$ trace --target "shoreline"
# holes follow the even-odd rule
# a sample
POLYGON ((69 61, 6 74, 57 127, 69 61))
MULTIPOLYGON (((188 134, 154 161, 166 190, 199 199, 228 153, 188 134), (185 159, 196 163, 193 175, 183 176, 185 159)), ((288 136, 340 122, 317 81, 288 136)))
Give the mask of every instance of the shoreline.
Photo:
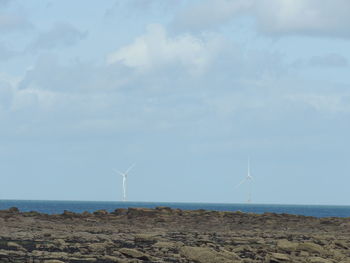
POLYGON ((282 214, 283 213, 298 215, 314 216, 319 218, 332 217, 350 217, 350 206, 340 205, 333 206, 331 205, 294 205, 286 204, 282 205, 278 204, 236 204, 214 203, 176 203, 158 202, 154 203, 150 202, 118 202, 110 201, 106 202, 102 201, 58 201, 50 200, 46 201, 30 200, 0 200, 0 209, 7 209, 14 206, 19 208, 23 212, 35 210, 42 213, 55 214, 59 214, 66 210, 73 211, 79 213, 86 211, 92 212, 99 209, 104 209, 112 213, 117 208, 139 207, 148 208, 155 208, 158 206, 167 206, 176 209, 189 210, 204 209, 214 211, 224 211, 233 212, 239 210, 245 212, 261 214, 266 212, 282 214))
POLYGON ((350 204, 331 204, 299 203, 301 204, 295 203, 247 203, 243 202, 239 203, 225 202, 208 202, 192 201, 194 202, 188 201, 128 201, 114 200, 116 201, 110 200, 72 200, 50 199, 0 199, 0 201, 19 202, 70 202, 93 203, 121 203, 128 204, 137 203, 169 204, 196 204, 201 205, 199 204, 218 205, 241 205, 274 206, 312 206, 319 207, 317 206, 326 207, 350 207, 350 204))
POLYGON ((61 214, 47 214, 35 212, 21 212, 16 208, 0 211, 0 262, 71 263, 89 262, 104 263, 120 262, 124 263, 147 262, 180 262, 184 263, 195 262, 203 263, 218 262, 275 262, 350 263, 350 218, 333 217, 323 218, 285 214, 266 213, 261 214, 204 210, 184 210, 165 207, 151 208, 121 208, 109 213, 104 210, 98 210, 92 213, 87 212, 77 213, 66 211, 61 214))

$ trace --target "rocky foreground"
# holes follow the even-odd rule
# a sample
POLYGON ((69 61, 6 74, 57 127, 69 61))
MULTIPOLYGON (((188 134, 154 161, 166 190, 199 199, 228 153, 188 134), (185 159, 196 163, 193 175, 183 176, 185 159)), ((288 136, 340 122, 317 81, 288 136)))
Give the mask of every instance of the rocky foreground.
POLYGON ((174 262, 226 263, 233 262, 271 262, 350 263, 350 218, 319 218, 281 214, 266 213, 261 215, 238 212, 220 212, 200 210, 186 211, 164 207, 153 209, 118 209, 111 213, 101 210, 91 213, 78 214, 67 211, 60 215, 50 215, 33 212, 21 213, 16 208, 0 211, 0 262, 66 263, 80 263, 99 262, 103 263, 174 262))

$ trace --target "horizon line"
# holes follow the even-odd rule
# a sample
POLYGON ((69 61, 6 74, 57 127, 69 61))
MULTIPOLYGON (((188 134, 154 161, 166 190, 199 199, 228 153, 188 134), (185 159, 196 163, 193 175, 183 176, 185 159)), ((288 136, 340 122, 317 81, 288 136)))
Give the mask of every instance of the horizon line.
POLYGON ((242 202, 242 203, 219 202, 215 202, 185 201, 136 201, 108 200, 67 200, 47 199, 0 199, 0 203, 2 201, 26 201, 33 202, 37 201, 60 202, 95 202, 118 203, 162 203, 167 204, 165 203, 172 204, 209 204, 216 205, 214 204, 221 205, 245 205, 249 206, 258 205, 279 205, 302 206, 341 206, 350 207, 350 204, 310 204, 305 203, 301 204, 289 203, 246 203, 242 202))

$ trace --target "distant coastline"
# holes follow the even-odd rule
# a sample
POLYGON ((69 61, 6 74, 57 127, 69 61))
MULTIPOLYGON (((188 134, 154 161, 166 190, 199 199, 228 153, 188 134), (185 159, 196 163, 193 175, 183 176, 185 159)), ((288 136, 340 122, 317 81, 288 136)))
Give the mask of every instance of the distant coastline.
POLYGON ((73 201, 63 200, 59 201, 53 200, 0 200, 0 209, 7 209, 14 206, 19 208, 20 211, 36 211, 49 214, 59 214, 66 210, 79 213, 86 211, 91 212, 102 209, 111 212, 118 208, 140 207, 147 208, 154 208, 158 206, 164 206, 186 210, 192 210, 201 209, 217 211, 238 211, 262 214, 266 212, 277 213, 283 213, 319 217, 350 217, 350 206, 330 205, 309 205, 257 204, 240 204, 218 203, 199 203, 165 202, 124 202, 102 201, 73 201))

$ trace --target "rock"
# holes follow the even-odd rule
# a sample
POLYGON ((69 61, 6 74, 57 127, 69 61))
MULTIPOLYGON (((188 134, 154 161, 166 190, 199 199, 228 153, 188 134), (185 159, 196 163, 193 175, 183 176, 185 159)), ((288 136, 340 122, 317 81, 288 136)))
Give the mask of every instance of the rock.
POLYGON ((298 246, 298 244, 293 242, 291 242, 285 239, 281 239, 283 240, 278 240, 277 242, 277 246, 278 250, 280 250, 290 253, 296 250, 298 246))
POLYGON ((317 218, 273 213, 261 215, 246 213, 221 212, 200 210, 191 211, 160 207, 156 209, 138 208, 121 209, 109 214, 105 210, 82 214, 66 211, 61 215, 48 215, 35 212, 29 213, 25 212, 11 213, 7 210, 0 211, 0 262, 9 263, 29 262, 34 263, 112 263, 170 262, 193 263, 232 263, 236 262, 247 263, 267 262, 276 263, 350 263, 350 223, 349 218, 328 218, 329 224, 321 224, 324 220, 317 218))
POLYGON ((92 244, 88 244, 88 250, 92 252, 100 253, 104 253, 102 252, 106 251, 106 244, 102 243, 90 243, 92 244))
POLYGON ((121 261, 120 258, 114 256, 106 255, 104 256, 103 256, 98 260, 102 260, 115 262, 119 262, 121 261))
POLYGON ((76 215, 76 213, 68 211, 69 210, 64 210, 63 214, 62 215, 62 216, 67 217, 75 217, 76 215))
POLYGON ((82 214, 83 217, 90 217, 91 215, 91 213, 87 211, 84 211, 82 214))
POLYGON ((223 258, 231 259, 240 260, 240 258, 236 253, 225 250, 221 250, 219 253, 219 255, 225 257, 223 258))
POLYGON ((154 209, 162 212, 171 213, 173 212, 172 208, 164 206, 158 206, 154 209))
POLYGON ((130 261, 122 259, 121 259, 117 257, 111 256, 105 255, 107 256, 103 256, 98 259, 98 262, 104 262, 113 263, 111 262, 116 263, 127 263, 130 261))
POLYGON ((310 257, 309 260, 310 263, 333 263, 333 261, 319 257, 310 257))
POLYGON ((107 211, 103 209, 99 209, 101 210, 94 211, 93 214, 99 216, 104 215, 108 215, 109 214, 108 211, 107 211))
POLYGON ((128 208, 127 213, 127 217, 130 219, 135 218, 155 216, 157 214, 156 210, 147 208, 128 208))
POLYGON ((136 243, 140 243, 151 244, 149 245, 156 243, 159 238, 156 234, 148 234, 144 233, 146 234, 138 234, 134 236, 134 240, 136 243))
POLYGON ((47 256, 48 252, 47 251, 33 250, 31 253, 32 256, 39 258, 45 258, 43 257, 47 256))
POLYGON ((58 249, 63 250, 67 248, 67 242, 66 244, 65 240, 61 239, 56 239, 53 241, 53 245, 57 247, 58 249))
POLYGON ((300 251, 300 256, 304 258, 307 258, 311 255, 306 251, 300 251))
POLYGON ((65 252, 51 252, 46 256, 56 259, 64 260, 68 258, 68 254, 65 252))
POLYGON ((325 252, 323 248, 319 245, 311 242, 304 242, 306 243, 302 243, 298 244, 297 249, 298 250, 304 251, 308 252, 312 254, 323 254, 325 252))
POLYGON ((114 212, 111 213, 115 215, 122 216, 127 215, 128 209, 122 208, 117 208, 119 209, 115 209, 114 212))
POLYGON ((336 245, 342 248, 347 249, 348 249, 348 247, 347 243, 343 240, 336 240, 334 241, 335 245, 336 245))
POLYGON ((25 251, 27 250, 22 246, 14 242, 8 242, 7 245, 8 249, 12 250, 25 251))
POLYGON ((129 257, 134 258, 145 260, 149 260, 150 258, 150 256, 142 252, 135 249, 127 248, 123 248, 119 250, 119 252, 129 257))
POLYGON ((80 258, 72 257, 71 259, 70 257, 68 262, 71 263, 93 263, 98 262, 96 258, 80 258))
POLYGON ((2 250, 1 252, 0 250, 0 259, 4 258, 8 258, 9 256, 9 255, 8 251, 6 251, 2 250))
POLYGON ((214 250, 210 248, 202 247, 193 247, 185 246, 180 249, 180 254, 190 260, 195 262, 204 263, 226 263, 241 262, 241 260, 233 253, 230 254, 226 253, 221 253, 214 250))
POLYGON ((7 210, 11 213, 19 213, 19 209, 16 207, 12 207, 7 210))
POLYGON ((287 255, 279 253, 272 253, 270 258, 270 262, 273 263, 285 262, 289 262, 290 261, 290 257, 287 255))
POLYGON ((177 244, 173 242, 168 242, 160 241, 156 243, 153 246, 153 247, 158 248, 174 249, 175 248, 178 246, 177 244))

